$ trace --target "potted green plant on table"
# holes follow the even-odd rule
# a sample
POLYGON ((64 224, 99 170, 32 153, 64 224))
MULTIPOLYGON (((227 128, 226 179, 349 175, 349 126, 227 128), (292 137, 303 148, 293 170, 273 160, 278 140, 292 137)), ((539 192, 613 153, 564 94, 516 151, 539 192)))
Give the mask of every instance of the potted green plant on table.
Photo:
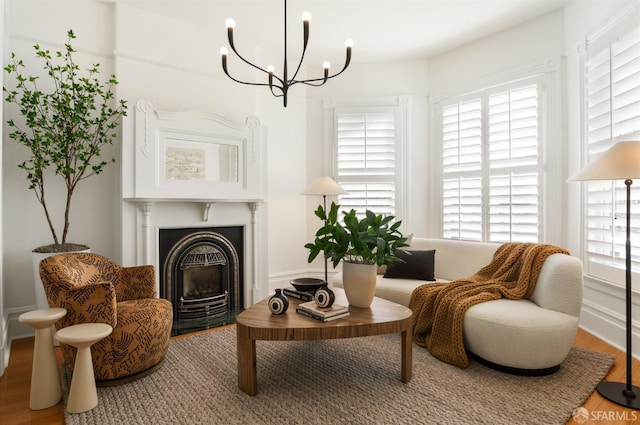
POLYGON ((10 62, 4 69, 15 83, 13 88, 3 87, 6 102, 17 105, 21 120, 8 119, 7 123, 10 128, 9 136, 28 149, 30 156, 17 166, 26 171, 29 188, 33 190, 43 210, 54 242, 34 249, 34 266, 37 302, 39 307, 47 305, 37 271, 40 259, 56 253, 89 250, 87 245, 67 242, 69 228, 72 197, 79 183, 90 176, 100 174, 108 163, 99 157, 104 146, 113 144, 121 118, 126 115, 126 101, 115 101, 114 87, 118 84, 113 74, 104 83, 99 77, 100 73, 99 64, 92 65, 83 77, 73 57, 74 49, 70 42, 77 36, 69 29, 67 42, 63 51, 57 51, 53 57, 50 51, 35 45, 36 58, 44 62, 42 76, 26 76, 21 73, 25 64, 12 53, 10 62), (53 176, 59 176, 64 182, 66 193, 62 234, 57 232, 45 194, 46 182, 53 176))
POLYGON ((408 246, 406 239, 399 230, 402 221, 394 221, 395 217, 391 215, 377 215, 368 209, 364 217, 359 218, 356 211, 352 209, 348 212, 343 212, 342 223, 338 217, 339 204, 332 203, 328 212, 320 205, 314 213, 323 221, 324 225, 316 232, 314 242, 305 245, 310 251, 307 262, 311 262, 322 252, 325 259, 331 258, 334 269, 343 259, 343 283, 345 292, 350 305, 366 308, 370 306, 375 293, 376 275, 377 266, 386 265, 402 261, 395 255, 398 248, 408 246))

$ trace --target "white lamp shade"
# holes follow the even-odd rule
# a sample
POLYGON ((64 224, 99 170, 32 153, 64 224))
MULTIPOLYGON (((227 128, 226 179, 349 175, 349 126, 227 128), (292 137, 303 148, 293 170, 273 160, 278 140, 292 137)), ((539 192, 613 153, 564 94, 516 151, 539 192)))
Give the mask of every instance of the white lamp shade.
POLYGON ((321 176, 312 182, 301 194, 308 195, 339 195, 346 194, 349 192, 346 191, 337 183, 331 178, 327 176, 321 176))
POLYGON ((601 155, 595 160, 569 179, 569 181, 602 180, 615 180, 640 178, 640 141, 626 141, 617 143, 601 155))

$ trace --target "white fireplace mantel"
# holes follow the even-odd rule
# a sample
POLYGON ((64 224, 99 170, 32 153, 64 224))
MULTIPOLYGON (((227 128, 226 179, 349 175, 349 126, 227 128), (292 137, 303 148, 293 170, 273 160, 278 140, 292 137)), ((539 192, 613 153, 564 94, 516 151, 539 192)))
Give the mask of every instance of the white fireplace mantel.
POLYGON ((252 204, 258 204, 265 203, 265 199, 190 199, 168 198, 124 198, 124 202, 130 202, 144 205, 144 209, 150 211, 154 204, 159 203, 190 203, 202 206, 202 222, 209 222, 209 213, 212 205, 216 204, 243 203, 247 204, 250 210, 257 208, 252 204))
POLYGON ((123 139, 122 162, 122 250, 123 264, 154 264, 159 271, 158 236, 161 228, 192 228, 226 226, 240 226, 244 228, 244 298, 246 307, 265 297, 268 292, 265 208, 259 208, 265 202, 266 184, 266 156, 260 141, 259 119, 250 116, 240 123, 214 114, 194 111, 165 112, 157 110, 153 102, 147 99, 137 101, 134 117, 128 117, 124 128, 132 129, 123 139))

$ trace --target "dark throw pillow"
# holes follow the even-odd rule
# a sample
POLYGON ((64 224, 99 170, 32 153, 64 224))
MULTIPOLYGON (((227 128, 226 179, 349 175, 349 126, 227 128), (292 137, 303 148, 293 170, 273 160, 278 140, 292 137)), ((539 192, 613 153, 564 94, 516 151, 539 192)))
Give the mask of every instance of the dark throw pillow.
POLYGON ((396 250, 396 256, 405 262, 394 263, 388 266, 384 276, 386 278, 393 278, 416 279, 428 281, 435 281, 434 269, 435 253, 435 249, 422 251, 416 250, 396 250))

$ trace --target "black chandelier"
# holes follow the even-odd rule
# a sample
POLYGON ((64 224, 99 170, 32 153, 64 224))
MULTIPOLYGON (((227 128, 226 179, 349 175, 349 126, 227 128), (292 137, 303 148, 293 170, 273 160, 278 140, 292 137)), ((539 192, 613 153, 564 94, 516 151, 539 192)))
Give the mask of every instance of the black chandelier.
POLYGON ((284 0, 284 59, 283 78, 274 75, 274 66, 269 66, 265 69, 250 62, 241 56, 235 48, 233 37, 233 30, 236 23, 230 18, 226 22, 229 45, 233 51, 242 61, 268 75, 268 83, 255 83, 238 80, 229 74, 227 66, 227 60, 228 50, 224 47, 220 49, 223 70, 228 77, 237 83, 258 86, 268 86, 275 97, 283 97, 283 103, 285 108, 287 105, 287 96, 289 88, 295 84, 300 83, 316 87, 321 86, 326 83, 328 79, 336 77, 345 71, 349 64, 351 59, 351 49, 353 44, 351 40, 346 40, 345 44, 346 48, 346 58, 344 66, 340 71, 333 75, 329 75, 329 70, 330 66, 329 62, 323 62, 324 75, 320 78, 297 80, 296 78, 301 67, 306 52, 309 35, 309 22, 312 16, 307 12, 303 13, 302 17, 303 21, 303 48, 300 60, 295 72, 290 80, 288 76, 287 51, 287 13, 286 0, 284 0))

